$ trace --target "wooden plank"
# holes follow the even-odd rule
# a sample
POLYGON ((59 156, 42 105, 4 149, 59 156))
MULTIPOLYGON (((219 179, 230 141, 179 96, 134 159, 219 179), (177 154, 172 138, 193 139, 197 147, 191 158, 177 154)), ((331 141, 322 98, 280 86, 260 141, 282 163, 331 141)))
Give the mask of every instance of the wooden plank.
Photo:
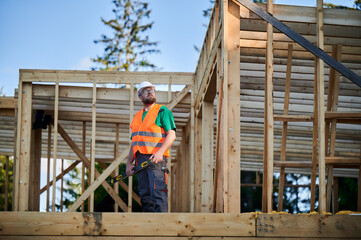
MULTIPOLYGON (((90 177, 90 185, 92 185, 94 181, 95 175, 95 164, 96 140, 95 142, 96 136, 96 105, 97 91, 96 84, 94 81, 93 86, 92 105, 92 123, 91 152, 91 158, 90 177)), ((94 192, 91 193, 89 200, 90 208, 90 212, 93 212, 94 210, 94 192)))
POLYGON ((188 85, 193 83, 193 79, 194 73, 178 72, 135 72, 113 71, 89 71, 67 70, 46 70, 24 69, 20 69, 20 76, 24 82, 53 82, 57 81, 62 82, 91 83, 107 83, 128 84, 132 83, 135 84, 140 83, 144 81, 148 81, 154 84, 168 84, 171 77, 172 79, 172 84, 184 84, 188 85))
POLYGON ((317 81, 318 81, 317 74, 317 58, 315 58, 314 65, 314 91, 313 112, 313 122, 312 143, 312 162, 311 181, 311 185, 310 206, 310 212, 315 210, 316 190, 316 170, 318 162, 317 146, 318 132, 318 108, 317 106, 318 102, 318 93, 317 95, 318 89, 317 91, 318 86, 317 81))
POLYGON ((357 215, 302 215, 280 214, 258 214, 257 228, 256 232, 258 237, 264 237, 281 238, 285 237, 290 238, 297 238, 301 236, 307 238, 327 238, 332 237, 337 238, 348 238, 350 237, 359 238, 361 230, 361 216, 357 215))
POLYGON ((64 159, 61 159, 61 182, 60 197, 60 212, 63 212, 63 202, 64 204, 63 199, 64 183, 64 159))
MULTIPOLYGON (((190 149, 189 154, 191 155, 189 156, 190 162, 190 170, 189 168, 190 176, 190 206, 190 212, 194 213, 195 211, 195 152, 196 148, 195 125, 195 111, 194 107, 196 94, 195 96, 195 86, 193 83, 191 86, 191 103, 190 118, 189 116, 190 122, 190 141, 189 139, 190 149)), ((172 184, 173 182, 173 176, 175 175, 172 175, 172 184)), ((170 186, 172 186, 171 183, 170 186)))
POLYGON ((212 212, 212 208, 213 198, 212 200, 213 192, 212 194, 213 186, 213 102, 203 102, 202 112, 202 212, 212 212))
POLYGON ((46 211, 49 212, 50 206, 49 207, 50 197, 50 172, 51 154, 51 144, 52 128, 50 124, 48 126, 47 149, 47 181, 46 192, 47 190, 46 197, 46 211))
MULTIPOLYGON (((195 163, 195 185, 194 189, 195 193, 195 212, 201 212, 202 208, 202 159, 202 143, 203 145, 202 138, 202 129, 203 131, 202 124, 202 118, 199 117, 201 116, 197 116, 195 122, 195 129, 196 137, 195 135, 196 140, 195 163)), ((179 162, 178 164, 177 168, 179 166, 179 162)))
POLYGON ((146 236, 150 237, 159 236, 189 236, 187 237, 207 236, 211 237, 216 236, 251 237, 255 236, 255 213, 242 214, 188 213, 61 213, 63 214, 34 212, 30 213, 26 212, 5 212, 0 214, 1 229, 0 234, 2 236, 16 235, 17 236, 77 236, 127 236, 132 239, 136 236, 146 236), (139 219, 147 219, 147 221, 139 222, 139 219))
MULTIPOLYGON (((292 67, 292 58, 293 44, 289 44, 288 46, 288 50, 287 69, 286 78, 284 104, 283 114, 287 116, 289 108, 290 86, 292 67)), ((283 195, 285 176, 285 169, 281 166, 280 173, 279 182, 278 203, 278 211, 282 211, 283 207, 283 195)), ((282 139, 281 152, 281 156, 280 161, 286 161, 286 155, 287 133, 287 122, 283 122, 282 131, 282 139)), ((275 120, 275 115, 274 118, 275 120)))
MULTIPOLYGON (((273 149, 274 145, 273 120, 273 26, 269 23, 267 23, 267 42, 266 53, 265 86, 264 109, 264 147, 263 170, 263 180, 262 203, 262 212, 271 212, 273 209, 272 203, 273 187, 273 149)), ((273 12, 273 0, 267 2, 267 10, 271 15, 273 12)))
MULTIPOLYGON (((317 47, 310 42, 306 39, 291 29, 271 15, 266 12, 250 1, 248 0, 238 0, 236 1, 249 9, 266 21, 271 24, 276 28, 287 35, 289 37, 302 46, 314 55, 326 62, 328 65, 334 68, 357 85, 361 87, 361 77, 354 72, 349 69, 342 64, 331 57, 326 53, 322 49, 324 48, 319 46, 317 47)), ((318 27, 316 28, 320 30, 319 22, 320 18, 320 12, 318 7, 316 13, 318 14, 316 18, 318 27)), ((322 20, 323 18, 323 12, 322 15, 322 20)), ((323 21, 322 24, 323 27, 323 21)))
MULTIPOLYGON (((86 123, 84 120, 82 123, 82 152, 85 156, 86 152, 86 123)), ((85 174, 86 169, 85 167, 85 163, 82 163, 82 167, 81 186, 81 192, 82 194, 85 190, 85 178, 86 172, 85 174)), ((85 201, 84 201, 81 206, 81 211, 84 212, 85 210, 85 201)), ((89 204, 88 205, 89 207, 89 204)))
POLYGON ((332 211, 333 213, 337 213, 339 210, 339 205, 338 201, 339 197, 338 191, 339 187, 338 181, 338 177, 334 177, 333 182, 333 207, 332 211))
POLYGON ((17 211, 28 211, 30 206, 29 205, 30 166, 31 156, 30 157, 31 148, 31 132, 32 126, 31 122, 32 118, 32 88, 31 83, 23 83, 22 93, 18 94, 22 95, 21 104, 22 106, 20 114, 21 116, 20 122, 21 120, 20 139, 17 141, 20 141, 20 152, 18 164, 19 164, 19 172, 18 170, 19 177, 19 181, 15 188, 18 188, 18 207, 17 211))
POLYGON ((293 122, 310 122, 314 120, 313 116, 301 115, 289 115, 285 114, 283 115, 274 115, 274 121, 293 122))
MULTIPOLYGON (((134 114, 134 106, 135 92, 134 85, 132 82, 130 89, 130 105, 129 118, 129 122, 130 124, 133 120, 134 114)), ((129 190, 128 191, 128 212, 132 212, 132 208, 133 190, 133 178, 131 175, 128 179, 129 190)), ((129 127, 129 144, 131 144, 131 142, 130 138, 132 133, 131 134, 131 130, 129 127)), ((119 155, 119 151, 118 149, 118 153, 119 155)))
POLYGON ((18 105, 16 113, 16 120, 17 118, 16 125, 16 144, 14 152, 15 152, 14 165, 14 173, 13 184, 14 188, 13 195, 14 200, 13 201, 13 211, 18 211, 19 209, 19 194, 20 172, 20 151, 21 143, 22 115, 22 103, 23 89, 23 85, 21 76, 19 76, 19 80, 18 101, 18 105))
MULTIPOLYGON (((118 159, 117 158, 119 155, 119 123, 117 123, 115 127, 115 141, 116 139, 114 146, 114 159, 118 159)), ((117 194, 119 194, 119 182, 116 182, 113 186, 114 189, 117 194)), ((131 213, 132 199, 130 196, 130 200, 128 197, 128 213, 129 211, 129 207, 131 213)), ((119 167, 117 167, 114 172, 114 176, 118 176, 119 174, 119 167)), ((119 208, 119 207, 115 202, 114 207, 114 212, 118 212, 119 208)), ((128 194, 129 196, 129 193, 128 194)))
MULTIPOLYGON (((55 89, 54 111, 54 118, 53 143, 53 182, 56 183, 56 169, 57 159, 58 135, 58 120, 59 112, 58 114, 59 106, 59 82, 56 82, 55 89)), ((55 183, 52 189, 52 212, 55 212, 55 205, 56 189, 56 185, 55 183)))
POLYGON ((31 145, 32 145, 31 149, 32 153, 31 154, 32 158, 30 167, 31 171, 30 188, 30 195, 29 199, 30 203, 31 211, 39 211, 40 203, 40 185, 41 167, 41 163, 42 133, 42 129, 34 129, 36 130, 32 130, 32 141, 31 145))
POLYGON ((239 43, 240 35, 240 24, 239 5, 232 1, 228 1, 228 7, 226 12, 225 10, 227 22, 223 23, 229 27, 225 31, 227 38, 223 40, 228 42, 226 46, 223 50, 228 51, 226 60, 225 58, 222 64, 225 64, 224 73, 226 72, 224 83, 227 90, 224 95, 228 100, 224 102, 227 109, 225 113, 227 124, 225 131, 227 139, 225 146, 227 156, 225 160, 224 175, 225 179, 224 186, 224 213, 239 213, 240 211, 241 194, 240 189, 240 113, 240 69, 239 65, 240 61, 239 43))
MULTIPOLYGON (((290 22, 312 23, 316 23, 317 20, 316 15, 316 7, 297 6, 274 4, 274 11, 273 16, 281 21, 290 22)), ((356 10, 342 9, 330 9, 326 8, 324 11, 324 23, 327 24, 338 25, 353 26, 357 27, 361 25, 360 13, 356 10)), ((255 19, 259 18, 255 14, 247 12, 245 8, 241 8, 240 11, 241 17, 255 19)), ((266 4, 261 3, 257 3, 257 6, 266 11, 266 4)))
MULTIPOLYGON (((319 57, 317 60, 317 98, 318 102, 317 106, 318 110, 318 151, 319 173, 319 213, 326 211, 326 205, 325 166, 325 135, 324 106, 325 106, 324 101, 324 62, 319 57)), ((320 49, 323 49, 324 44, 323 29, 323 0, 317 0, 317 25, 316 29, 317 35, 317 44, 320 49)))

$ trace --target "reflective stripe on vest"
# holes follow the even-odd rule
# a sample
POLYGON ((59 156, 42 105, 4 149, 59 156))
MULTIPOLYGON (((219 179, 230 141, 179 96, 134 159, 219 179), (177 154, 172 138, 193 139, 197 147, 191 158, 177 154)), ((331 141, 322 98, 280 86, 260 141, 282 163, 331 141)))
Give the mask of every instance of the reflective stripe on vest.
MULTIPOLYGON (((160 127, 155 124, 155 121, 158 115, 161 105, 155 104, 148 112, 142 122, 142 118, 144 109, 136 113, 136 114, 131 124, 132 134, 132 142, 133 154, 135 155, 137 151, 143 154, 153 154, 157 152, 162 145, 166 137, 166 134, 163 128, 160 127)), ((169 149, 164 154, 164 156, 169 157, 169 149)))

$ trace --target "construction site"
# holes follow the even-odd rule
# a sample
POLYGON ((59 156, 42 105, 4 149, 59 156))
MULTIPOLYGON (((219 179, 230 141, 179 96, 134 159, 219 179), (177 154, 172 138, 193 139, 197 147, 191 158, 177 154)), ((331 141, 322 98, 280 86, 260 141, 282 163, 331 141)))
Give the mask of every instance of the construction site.
MULTIPOLYGON (((195 72, 138 72, 19 69, 19 86, 14 97, 0 97, 0 154, 14 160, 12 211, 0 212, 0 239, 243 239, 317 238, 338 239, 361 239, 361 11, 355 10, 323 8, 323 1, 317 1, 317 7, 309 7, 256 3, 246 0, 216 0, 212 12, 195 72), (157 85, 168 86, 168 91, 157 91, 157 103, 167 106, 173 113, 177 129, 176 138, 170 152, 168 186, 169 213, 146 213, 132 212, 132 200, 140 203, 139 196, 133 190, 132 177, 127 185, 123 180, 113 185, 106 180, 119 174, 119 165, 126 163, 131 143, 129 126, 134 116, 143 106, 137 97, 136 86, 145 80, 157 85), (283 211, 283 195, 286 183, 285 177, 289 172, 311 176, 309 214, 288 214, 283 211), (82 193, 65 212, 56 212, 54 201, 59 193, 53 185, 76 167, 81 168, 82 193), (241 170, 262 173, 262 178, 251 186, 262 187, 262 212, 241 212, 241 170), (338 177, 358 178, 357 212, 338 214, 338 177), (94 211, 94 193, 101 185, 116 203, 112 213, 94 211), (73 163, 59 174, 54 167, 50 169, 50 163, 65 159, 73 163), (40 185, 42 160, 47 162, 47 185, 40 185), (40 212, 40 194, 46 194, 47 212, 40 212), (119 196, 119 186, 129 194, 127 204, 119 196), (274 188, 278 188, 278 205, 273 206, 274 188), (109 88, 106 84, 125 84, 127 88, 109 88), (97 162, 104 169, 101 173, 94 167, 97 162), (277 185, 273 180, 276 173, 280 175, 277 185)), ((6 186, 5 197, 9 191, 6 186)))

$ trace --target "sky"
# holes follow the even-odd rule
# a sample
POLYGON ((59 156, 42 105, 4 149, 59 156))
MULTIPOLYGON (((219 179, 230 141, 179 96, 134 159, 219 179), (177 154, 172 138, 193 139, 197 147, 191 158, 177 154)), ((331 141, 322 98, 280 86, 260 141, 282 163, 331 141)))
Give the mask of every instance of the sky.
MULTIPOLYGON (((102 54, 104 47, 100 44, 92 43, 103 34, 110 33, 109 29, 101 21, 101 16, 107 20, 113 17, 111 0, 0 0, 0 86, 1 92, 7 96, 14 96, 14 89, 18 87, 19 69, 45 69, 68 70, 89 70, 93 64, 90 59, 102 54)), ((151 18, 154 22, 153 28, 148 32, 151 41, 159 41, 158 48, 162 53, 149 56, 150 60, 163 71, 188 72, 194 72, 199 55, 194 49, 194 45, 201 47, 203 42, 206 29, 203 25, 207 23, 207 19, 202 16, 202 11, 210 6, 209 0, 183 0, 179 1, 159 0, 150 1, 151 18)), ((315 6, 317 0, 274 0, 275 4, 301 5, 308 6, 315 6)), ((324 2, 353 6, 353 0, 331 0, 324 2)))

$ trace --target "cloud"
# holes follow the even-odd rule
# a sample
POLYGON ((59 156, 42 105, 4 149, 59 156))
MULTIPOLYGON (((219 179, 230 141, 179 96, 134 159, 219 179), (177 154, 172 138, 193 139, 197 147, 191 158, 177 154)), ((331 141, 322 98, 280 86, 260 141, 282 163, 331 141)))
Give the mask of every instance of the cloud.
POLYGON ((90 70, 93 65, 93 63, 91 59, 87 57, 82 59, 73 67, 72 66, 72 70, 90 70))

